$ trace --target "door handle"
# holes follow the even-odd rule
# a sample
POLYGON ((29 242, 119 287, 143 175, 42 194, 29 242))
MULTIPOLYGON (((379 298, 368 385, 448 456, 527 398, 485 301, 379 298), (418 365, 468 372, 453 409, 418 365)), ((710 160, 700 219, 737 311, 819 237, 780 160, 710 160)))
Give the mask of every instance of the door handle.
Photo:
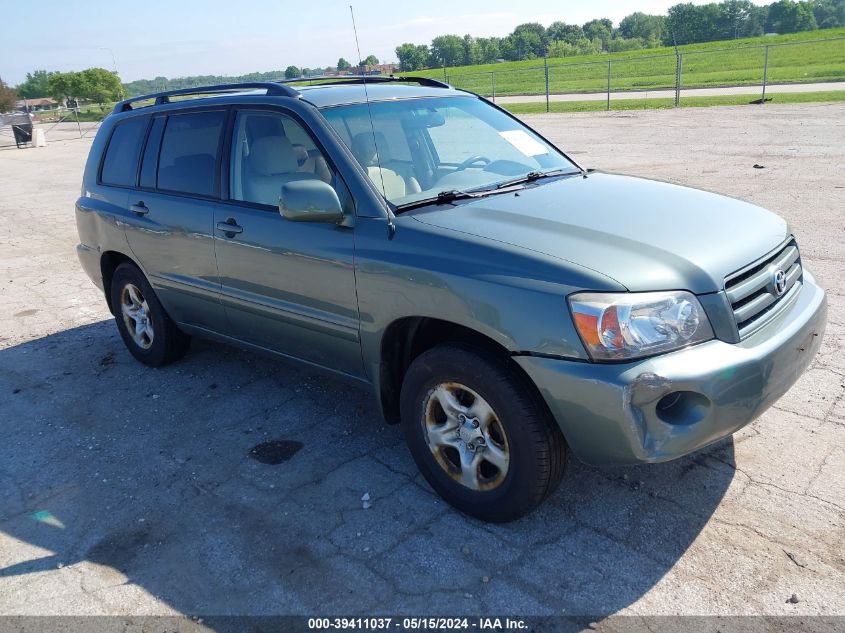
POLYGON ((216 225, 216 229, 229 235, 239 234, 243 232, 243 228, 239 225, 236 222, 233 218, 229 218, 226 222, 218 222, 216 225))
POLYGON ((130 205, 130 211, 140 216, 145 215, 149 213, 149 209, 143 201, 139 201, 135 204, 130 205))

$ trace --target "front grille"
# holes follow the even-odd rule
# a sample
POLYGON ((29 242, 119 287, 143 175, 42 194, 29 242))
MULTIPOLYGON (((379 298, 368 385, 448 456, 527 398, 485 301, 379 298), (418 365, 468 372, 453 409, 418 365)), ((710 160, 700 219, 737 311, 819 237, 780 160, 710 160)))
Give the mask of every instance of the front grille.
POLYGON ((802 273, 800 255, 796 242, 791 240, 771 254, 726 278, 725 290, 732 307, 739 334, 742 338, 752 333, 776 313, 780 305, 798 290, 802 273), (778 292, 776 276, 779 270, 783 272, 782 285, 782 292, 778 292))

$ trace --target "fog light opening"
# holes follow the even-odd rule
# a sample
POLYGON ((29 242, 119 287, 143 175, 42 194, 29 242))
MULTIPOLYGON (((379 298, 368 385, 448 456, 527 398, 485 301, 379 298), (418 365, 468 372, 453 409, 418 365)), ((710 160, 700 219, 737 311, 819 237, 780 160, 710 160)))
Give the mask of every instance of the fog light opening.
POLYGON ((709 412, 711 403, 707 397, 699 393, 688 391, 670 392, 658 401, 656 409, 657 416, 666 423, 674 425, 692 425, 704 419, 709 412))

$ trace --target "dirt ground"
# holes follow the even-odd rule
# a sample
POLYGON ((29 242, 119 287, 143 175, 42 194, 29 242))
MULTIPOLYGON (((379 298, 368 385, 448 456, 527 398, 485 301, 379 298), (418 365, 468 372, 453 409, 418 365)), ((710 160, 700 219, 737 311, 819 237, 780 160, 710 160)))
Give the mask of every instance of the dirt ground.
POLYGON ((124 349, 102 297, 76 263, 73 207, 90 139, 64 140, 55 132, 47 148, 0 152, 0 614, 547 614, 696 614, 845 615, 845 179, 845 104, 534 116, 526 119, 586 166, 662 179, 725 193, 770 208, 790 220, 807 266, 829 292, 830 320, 822 351, 804 377, 776 406, 731 439, 670 464, 612 469, 591 468, 571 460, 561 489, 534 514, 508 525, 486 525, 464 517, 442 504, 417 473, 396 427, 384 426, 375 414, 369 394, 336 379, 215 344, 198 342, 183 362, 155 371, 139 365, 124 349), (269 440, 297 441, 302 447, 276 466, 253 459, 252 448, 269 440), (370 493, 373 507, 362 508, 362 494, 370 493))

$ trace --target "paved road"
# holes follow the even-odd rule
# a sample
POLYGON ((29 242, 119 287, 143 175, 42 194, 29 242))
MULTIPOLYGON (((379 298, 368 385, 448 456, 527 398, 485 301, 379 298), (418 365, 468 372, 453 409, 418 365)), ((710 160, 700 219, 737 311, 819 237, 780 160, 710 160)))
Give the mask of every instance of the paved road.
POLYGON ((672 464, 598 470, 571 460, 561 489, 534 514, 508 525, 486 525, 459 515, 441 502, 416 472, 397 429, 379 421, 369 395, 339 380, 219 345, 198 342, 183 362, 156 371, 141 366, 125 351, 100 296, 76 263, 73 204, 90 139, 54 142, 44 149, 0 151, 0 504, 0 614, 366 614, 376 612, 457 614, 844 614, 845 465, 845 236, 842 213, 845 190, 845 104, 536 116, 529 121, 590 167, 620 170, 720 191, 770 207, 791 220, 806 263, 830 293, 830 323, 821 354, 807 374, 776 406, 734 437, 672 464), (276 466, 252 458, 252 448, 271 440, 297 442, 276 466), (368 491, 374 505, 363 510, 360 497, 368 491))
MULTIPOLYGON (((838 91, 845 90, 845 82, 828 82, 824 83, 776 84, 767 86, 766 94, 801 93, 823 91, 838 91)), ((682 89, 681 97, 733 95, 744 95, 761 96, 762 86, 740 86, 738 87, 703 88, 682 89)), ((630 99, 657 99, 674 98, 676 91, 670 90, 632 91, 620 91, 611 93, 611 100, 630 99)), ((548 100, 556 102, 583 101, 603 101, 607 99, 607 92, 600 93, 551 94, 548 100)), ((500 104, 525 103, 532 103, 545 100, 545 95, 520 95, 518 96, 504 96, 496 97, 495 101, 500 104)))

